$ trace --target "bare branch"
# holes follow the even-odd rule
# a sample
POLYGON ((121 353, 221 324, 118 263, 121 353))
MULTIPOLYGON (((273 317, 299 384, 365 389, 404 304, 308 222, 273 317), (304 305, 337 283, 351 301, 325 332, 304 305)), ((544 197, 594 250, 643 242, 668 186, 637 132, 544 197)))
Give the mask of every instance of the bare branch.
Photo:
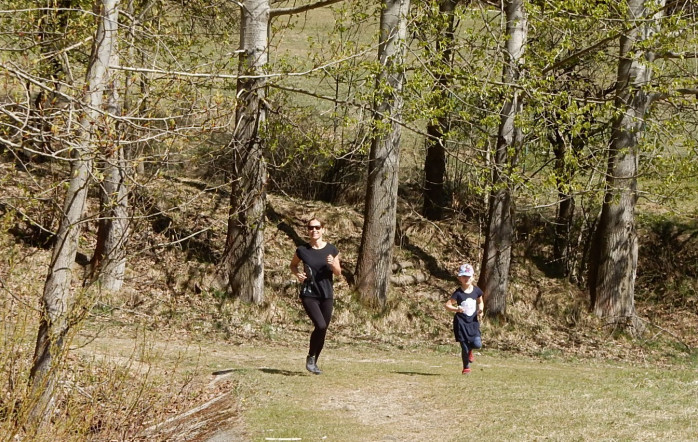
POLYGON ((575 63, 580 60, 584 56, 597 50, 604 46, 610 42, 615 40, 619 38, 621 34, 619 33, 615 33, 601 40, 593 45, 574 53, 550 66, 549 66, 542 71, 543 74, 559 69, 566 65, 570 63, 575 63))
MULTIPOLYGON (((593 45, 574 53, 550 66, 544 69, 542 72, 544 74, 561 68, 569 63, 575 63, 584 56, 597 50, 611 41, 618 39, 623 33, 628 32, 643 24, 638 24, 628 29, 623 29, 619 32, 614 33, 603 39, 593 45)), ((665 6, 652 13, 655 14, 667 10, 677 4, 679 0, 669 1, 665 6)))
POLYGON ((668 100, 670 98, 682 95, 695 95, 698 99, 698 88, 680 88, 675 90, 673 94, 665 93, 654 93, 649 95, 648 98, 650 104, 660 101, 668 100))
MULTIPOLYGON (((370 52, 368 49, 338 60, 331 61, 323 65, 314 67, 305 71, 300 72, 280 73, 274 73, 263 75, 249 75, 227 74, 199 73, 180 71, 170 71, 155 69, 136 67, 120 66, 110 65, 109 69, 121 70, 131 72, 136 72, 158 74, 166 76, 198 78, 217 79, 255 79, 264 78, 268 79, 273 78, 287 77, 304 76, 314 72, 321 71, 327 68, 364 55, 370 52)), ((236 53, 240 53, 239 49, 236 53)))
POLYGON ((692 52, 684 52, 664 51, 666 52, 656 53, 654 58, 661 59, 691 59, 698 58, 698 53, 692 52))
POLYGON ((294 7, 272 9, 270 12, 270 19, 283 15, 289 15, 302 13, 311 10, 327 6, 343 1, 345 0, 319 0, 317 2, 305 5, 294 7))

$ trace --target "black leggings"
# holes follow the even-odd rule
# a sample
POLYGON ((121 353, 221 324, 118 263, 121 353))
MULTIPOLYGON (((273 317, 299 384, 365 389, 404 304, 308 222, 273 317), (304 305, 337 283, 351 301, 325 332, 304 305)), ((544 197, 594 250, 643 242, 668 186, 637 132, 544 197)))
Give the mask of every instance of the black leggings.
POLYGON ((327 299, 308 297, 301 298, 305 310, 315 327, 310 337, 309 356, 315 356, 316 362, 324 346, 326 333, 333 313, 333 299, 327 299))

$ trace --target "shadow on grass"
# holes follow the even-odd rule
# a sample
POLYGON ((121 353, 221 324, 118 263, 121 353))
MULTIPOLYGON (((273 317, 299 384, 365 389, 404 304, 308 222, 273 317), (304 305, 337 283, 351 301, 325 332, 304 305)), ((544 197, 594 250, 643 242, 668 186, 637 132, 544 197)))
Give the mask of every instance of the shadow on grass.
POLYGON ((265 373, 272 374, 277 374, 285 376, 305 376, 305 373, 300 371, 295 371, 278 369, 268 368, 260 368, 259 370, 265 373))
MULTIPOLYGON (((259 368, 258 370, 264 373, 271 374, 276 374, 286 376, 300 376, 305 374, 300 371, 295 371, 269 368, 263 367, 265 368, 259 368)), ((214 376, 219 376, 229 374, 235 372, 243 372, 248 371, 251 369, 243 368, 236 368, 232 369, 226 369, 212 372, 211 374, 214 376)))
POLYGON ((438 376, 438 374, 434 373, 415 372, 411 371, 394 371, 393 373, 405 375, 410 376, 438 376))
POLYGON ((232 373, 237 371, 238 372, 244 371, 244 369, 224 369, 226 370, 221 370, 212 372, 213 377, 214 376, 218 376, 227 374, 232 373))
POLYGON ((530 261, 535 264, 538 269, 544 273, 547 278, 552 278, 559 279, 565 277, 563 270, 560 265, 550 261, 549 257, 538 255, 533 255, 533 254, 529 256, 530 261))

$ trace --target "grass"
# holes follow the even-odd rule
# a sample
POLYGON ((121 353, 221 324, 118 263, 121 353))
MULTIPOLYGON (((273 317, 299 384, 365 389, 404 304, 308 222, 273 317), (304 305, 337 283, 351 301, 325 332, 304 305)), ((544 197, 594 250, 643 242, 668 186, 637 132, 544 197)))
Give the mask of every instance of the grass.
POLYGON ((456 342, 400 346, 373 343, 369 338, 348 340, 331 332, 319 364, 325 373, 316 377, 303 369, 309 325, 289 324, 285 339, 266 339, 261 325, 256 337, 208 338, 163 330, 146 332, 134 326, 88 324, 76 340, 71 359, 75 368, 70 379, 84 388, 69 395, 73 413, 66 409, 66 424, 89 425, 71 434, 67 426, 60 426, 67 440, 85 440, 98 436, 147 438, 151 440, 242 440, 259 441, 284 439, 350 441, 398 440, 403 441, 430 440, 457 441, 471 436, 483 440, 692 440, 698 432, 698 361, 694 355, 667 363, 615 362, 605 359, 574 359, 552 350, 533 357, 497 351, 486 345, 477 354, 471 375, 460 375, 460 355, 456 342), (211 407, 196 415, 188 411, 220 399, 226 399, 218 410, 211 407), (94 434, 96 423, 108 427, 94 434))
MULTIPOLYGON (((286 233, 269 228, 266 260, 269 267, 267 303, 255 307, 205 291, 195 294, 188 283, 192 270, 203 268, 173 248, 160 250, 155 263, 148 254, 133 254, 127 287, 118 295, 102 296, 73 343, 67 361, 68 382, 61 385, 56 427, 65 440, 204 440, 223 431, 220 440, 258 440, 299 437, 305 440, 457 440, 475 436, 483 440, 528 440, 542 438, 557 440, 689 440, 696 431, 696 402, 698 390, 695 313, 687 307, 670 313, 665 301, 645 315, 670 334, 653 327, 640 343, 625 337, 614 337, 582 309, 572 325, 563 316, 581 303, 579 290, 549 278, 525 259, 519 262, 506 322, 484 321, 485 346, 470 376, 461 376, 459 355, 450 333, 450 317, 441 306, 455 282, 434 276, 424 285, 394 288, 388 310, 380 314, 366 310, 353 298, 346 280, 335 283, 338 297, 328 346, 320 361, 325 374, 311 377, 303 368, 309 324, 297 301, 296 287, 282 284, 294 243, 286 233), (187 413, 212 402, 198 413, 187 413)), ((0 374, 13 381, 0 384, 0 430, 23 431, 14 424, 11 413, 23 413, 23 396, 37 328, 36 306, 43 280, 25 276, 43 273, 50 258, 49 250, 25 247, 10 235, 0 235, 10 261, 1 269, 5 294, 0 306, 5 321, 0 329, 0 374)), ((410 241, 442 268, 453 268, 452 244, 463 244, 467 225, 444 224, 437 229, 417 223, 409 228, 410 241)), ((358 215, 345 207, 309 204, 310 210, 325 215, 333 232, 341 232, 345 262, 353 262, 360 235, 358 215)), ((283 219, 293 220, 299 205, 270 195, 283 219)))
MULTIPOLYGON (((390 313, 372 316, 347 297, 339 302, 329 344, 320 362, 323 376, 311 376, 302 368, 307 337, 307 318, 297 308, 248 308, 228 302, 220 310, 211 306, 220 301, 169 283, 164 287, 162 272, 185 277, 191 265, 180 254, 158 250, 158 263, 128 262, 133 269, 127 293, 102 301, 68 355, 68 382, 61 384, 57 430, 47 440, 203 440, 217 433, 220 440, 261 440, 300 437, 302 440, 692 440, 698 434, 698 351, 693 350, 687 358, 677 341, 670 346, 652 339, 642 351, 653 363, 611 362, 621 351, 606 351, 623 345, 620 340, 588 335, 594 324, 565 325, 559 313, 565 305, 578 305, 559 293, 552 297, 548 280, 534 288, 546 294, 545 305, 534 307, 532 286, 541 283, 538 273, 525 275, 510 309, 510 324, 485 324, 486 345, 469 376, 461 376, 456 344, 448 340, 449 318, 440 310, 439 287, 419 287, 426 305, 414 305, 415 289, 398 289, 400 303, 392 304, 390 313), (572 360, 561 348, 583 346, 599 359, 572 360), (225 409, 205 408, 201 413, 186 413, 211 401, 225 409), (495 348, 510 348, 514 353, 498 352, 495 348)), ((17 430, 10 414, 22 409, 22 396, 36 335, 36 310, 49 257, 47 250, 19 247, 16 238, 2 235, 2 247, 11 258, 0 268, 5 298, 0 303, 4 324, 0 327, 0 377, 8 380, 0 387, 0 430, 17 430)), ((294 29, 275 36, 280 46, 272 53, 272 64, 285 56, 293 58, 295 68, 311 48, 305 37, 325 36, 333 16, 325 9, 307 14, 294 29)), ((417 231, 409 237, 445 268, 456 239, 466 234, 432 236, 438 240, 421 241, 417 231)), ((266 267, 285 273, 293 243, 281 233, 278 241, 268 237, 266 267)), ((421 137, 405 131, 401 166, 414 171, 421 164, 421 137)), ((663 316, 661 325, 684 332, 695 342, 694 315, 687 306, 683 323, 663 316)), ((332 81, 307 84, 308 77, 285 80, 295 86, 329 95, 334 90, 332 81)), ((294 104, 306 107, 312 103, 321 110, 332 105, 303 95, 294 96, 294 104)), ((343 252, 348 259, 358 247, 359 230, 343 252)), ((352 216, 342 207, 316 209, 322 214, 335 210, 338 218, 352 216)), ((374 26, 362 28, 366 44, 375 36, 374 26)), ((340 223, 335 230, 344 241, 350 236, 340 223)), ((656 210, 649 199, 641 200, 640 209, 656 210)), ((683 214, 695 210, 695 191, 683 214)), ((296 205, 282 212, 295 219, 296 205)), ((270 300, 294 294, 269 293, 270 300)), ((206 203, 197 214, 218 206, 206 203)), ((183 226, 189 221, 184 210, 180 221, 183 226)), ((314 49, 329 51, 329 42, 314 49)), ((337 286, 345 295, 349 287, 337 286)))
MULTIPOLYGON (((328 344, 320 363, 324 375, 314 376, 304 371, 304 342, 289 346, 261 342, 242 346, 218 346, 216 353, 210 353, 204 365, 241 386, 242 413, 248 440, 258 441, 288 438, 307 440, 463 440, 465 436, 486 440, 530 440, 542 438, 556 440, 691 440, 698 430, 698 379, 694 363, 669 368, 594 361, 577 362, 560 359, 515 358, 484 349, 473 365, 473 373, 467 376, 460 375, 460 359, 454 344, 450 352, 424 347, 409 349, 379 349, 369 345, 328 344)), ((203 368, 198 376, 210 375, 203 368)))

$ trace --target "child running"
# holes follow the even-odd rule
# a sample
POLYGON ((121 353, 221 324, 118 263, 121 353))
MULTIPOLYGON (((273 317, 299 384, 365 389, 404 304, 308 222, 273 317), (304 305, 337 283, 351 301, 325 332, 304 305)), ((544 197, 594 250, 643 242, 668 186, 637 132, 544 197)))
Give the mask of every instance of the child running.
POLYGON ((464 264, 459 267, 457 276, 461 286, 455 290, 445 305, 446 309, 455 313, 453 321, 453 327, 455 338, 460 344, 462 351, 463 370, 461 374, 467 374, 471 372, 470 363, 474 362, 473 350, 482 348, 481 335, 478 316, 483 312, 483 291, 473 284, 474 268, 469 264, 464 264))

